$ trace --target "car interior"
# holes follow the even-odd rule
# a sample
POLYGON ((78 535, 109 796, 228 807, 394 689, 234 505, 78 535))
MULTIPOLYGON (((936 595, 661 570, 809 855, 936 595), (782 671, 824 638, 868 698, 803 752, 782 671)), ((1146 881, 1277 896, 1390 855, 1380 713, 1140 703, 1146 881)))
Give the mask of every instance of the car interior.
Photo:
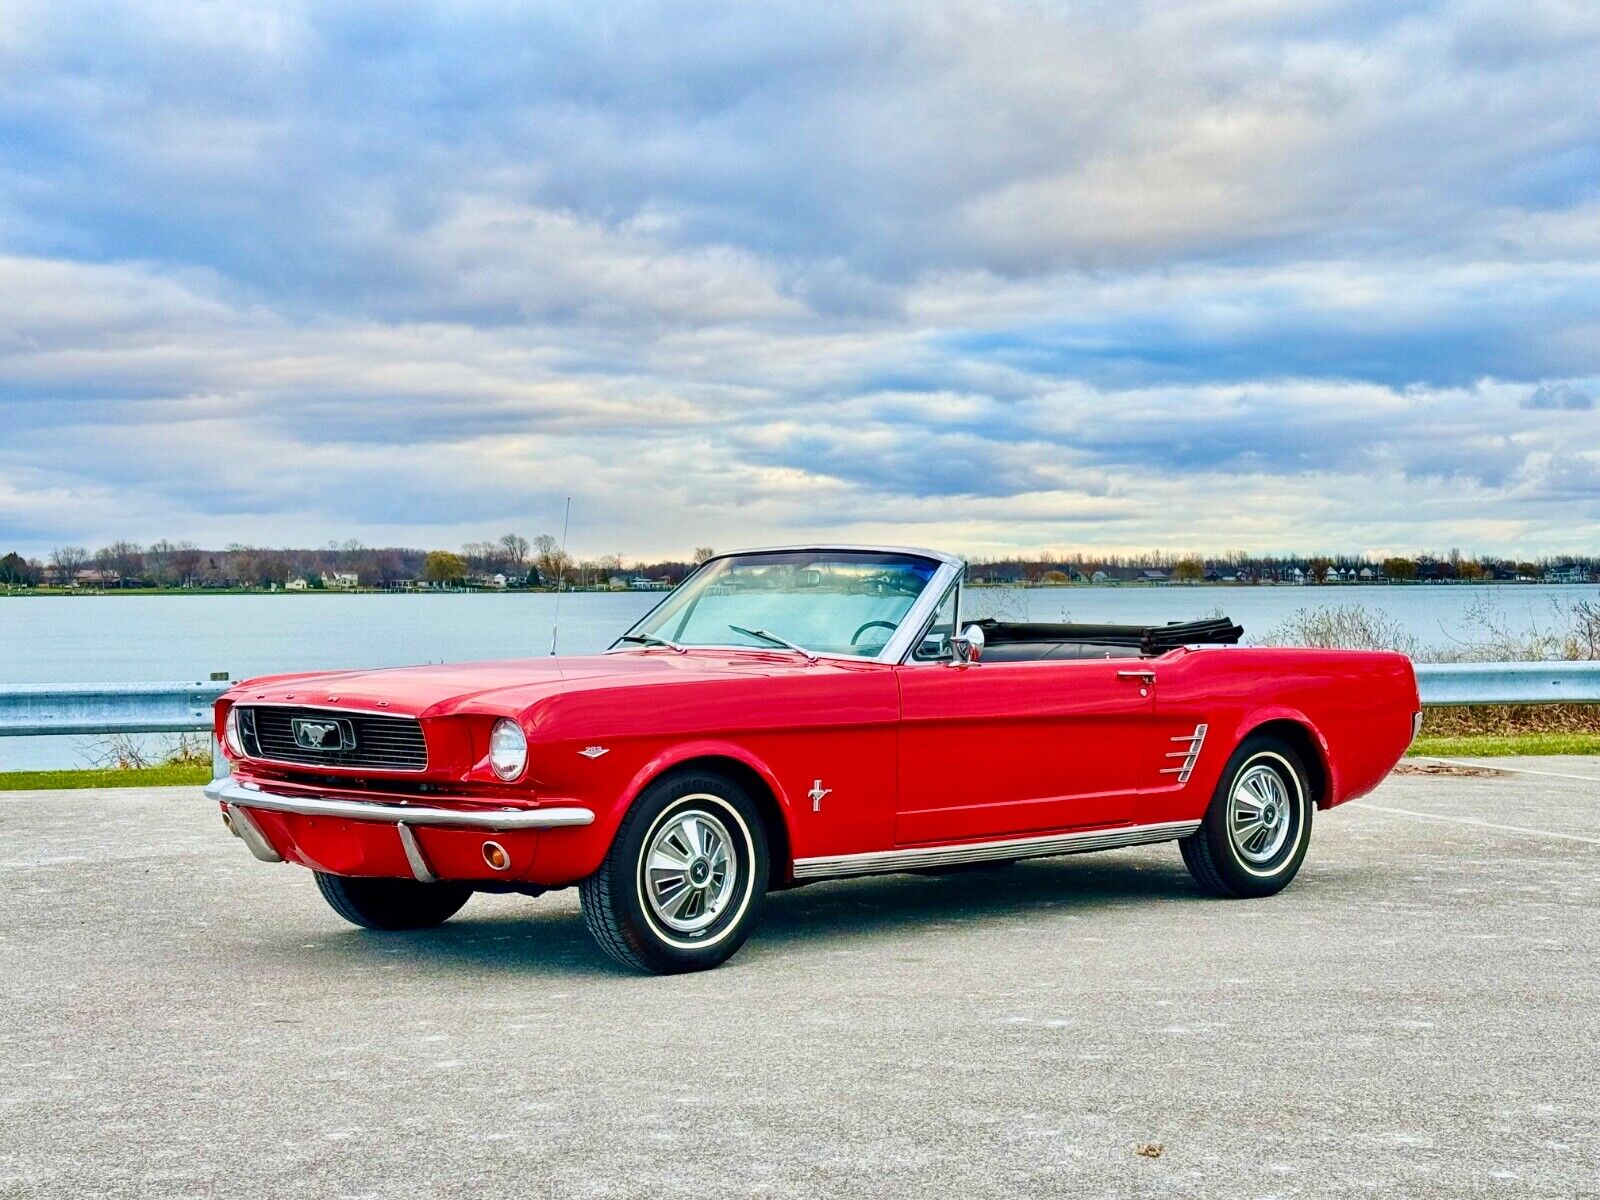
POLYGON ((1004 622, 991 618, 974 621, 986 638, 981 660, 988 662, 1154 657, 1185 645, 1235 645, 1245 631, 1226 617, 1152 626, 1004 622))

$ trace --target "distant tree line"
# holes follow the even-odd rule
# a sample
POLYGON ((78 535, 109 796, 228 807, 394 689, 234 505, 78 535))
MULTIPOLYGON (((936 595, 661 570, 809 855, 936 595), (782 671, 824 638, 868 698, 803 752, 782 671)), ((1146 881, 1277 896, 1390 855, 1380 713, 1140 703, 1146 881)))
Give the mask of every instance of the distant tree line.
POLYGON ((1345 554, 1257 555, 1241 551, 1218 555, 1156 551, 1136 555, 1050 554, 1033 557, 974 559, 969 566, 972 577, 997 583, 1053 583, 1094 581, 1098 575, 1110 581, 1138 581, 1157 577, 1179 582, 1222 581, 1240 583, 1303 582, 1318 584, 1334 582, 1523 581, 1571 580, 1584 581, 1600 579, 1600 556, 1567 556, 1520 559, 1466 556, 1458 548, 1441 553, 1377 557, 1345 554))
MULTIPOLYGON (((202 549, 191 542, 162 540, 143 546, 123 539, 95 549, 64 544, 40 560, 12 552, 0 558, 0 587, 173 588, 395 587, 489 584, 511 587, 604 586, 614 580, 674 583, 714 553, 710 547, 697 547, 690 560, 629 560, 616 554, 578 560, 566 552, 554 536, 508 533, 496 540, 469 542, 458 550, 367 547, 357 541, 332 542, 320 549, 273 549, 234 543, 221 550, 202 549)), ((1254 555, 1241 551, 1220 555, 1156 551, 1135 555, 1098 555, 1089 552, 972 560, 969 573, 977 580, 998 583, 1050 583, 1166 579, 1179 582, 1294 583, 1531 580, 1600 580, 1600 556, 1564 556, 1523 560, 1468 556, 1455 549, 1442 553, 1377 558, 1357 555, 1254 555)))
POLYGON ((367 547, 357 541, 332 542, 320 549, 274 549, 234 543, 221 550, 203 549, 191 542, 160 540, 145 546, 122 539, 97 549, 71 545, 58 546, 42 559, 25 557, 14 551, 0 558, 0 585, 8 588, 48 586, 118 590, 136 588, 284 588, 299 580, 308 588, 344 587, 387 588, 422 585, 443 586, 503 580, 507 587, 603 585, 616 576, 642 577, 654 583, 675 582, 714 552, 708 547, 697 548, 693 560, 626 561, 619 554, 580 560, 566 553, 554 536, 545 533, 531 539, 511 532, 493 541, 469 542, 458 551, 367 547))

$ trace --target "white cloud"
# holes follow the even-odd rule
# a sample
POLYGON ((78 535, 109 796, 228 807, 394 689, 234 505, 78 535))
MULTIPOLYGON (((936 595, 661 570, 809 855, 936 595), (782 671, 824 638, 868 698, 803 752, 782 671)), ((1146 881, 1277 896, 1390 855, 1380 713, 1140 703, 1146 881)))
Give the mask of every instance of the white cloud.
POLYGON ((1600 137, 1591 118, 1600 18, 1584 3, 1384 5, 1218 3, 1065 8, 949 2, 836 8, 641 6, 605 20, 571 7, 335 10, 264 5, 11 5, 0 16, 0 122, 13 133, 0 166, 0 542, 40 551, 56 540, 450 541, 547 524, 570 492, 592 549, 646 553, 838 533, 990 551, 1041 546, 1442 546, 1525 552, 1578 548, 1600 514, 1591 401, 1600 393, 1600 137))

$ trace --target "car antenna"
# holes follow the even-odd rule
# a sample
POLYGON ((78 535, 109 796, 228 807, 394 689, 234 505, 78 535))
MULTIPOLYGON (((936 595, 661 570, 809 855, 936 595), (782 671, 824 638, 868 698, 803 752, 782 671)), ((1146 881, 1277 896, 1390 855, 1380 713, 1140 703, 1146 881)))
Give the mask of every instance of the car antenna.
POLYGON ((566 499, 562 536, 559 555, 556 562, 558 582, 553 615, 550 655, 554 656, 556 652, 559 623, 559 610, 565 571, 566 547, 570 521, 571 499, 569 495, 566 499))

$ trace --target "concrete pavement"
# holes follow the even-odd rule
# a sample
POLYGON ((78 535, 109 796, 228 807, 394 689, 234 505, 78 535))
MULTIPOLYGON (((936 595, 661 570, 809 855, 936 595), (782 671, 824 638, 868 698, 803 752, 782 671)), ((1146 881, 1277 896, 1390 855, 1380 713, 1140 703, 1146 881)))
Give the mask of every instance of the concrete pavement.
POLYGON ((1543 774, 1393 778, 1366 803, 1318 815, 1307 865, 1289 891, 1269 901, 1215 902, 1196 893, 1172 845, 1037 862, 984 873, 828 883, 771 898, 763 926, 730 965, 708 974, 659 979, 620 973, 586 939, 572 891, 531 900, 480 896, 440 931, 378 936, 346 926, 320 901, 307 872, 253 861, 195 790, 0 794, 0 1196, 612 1197, 1113 1195, 1195 1197, 1600 1195, 1600 761, 1493 760, 1543 774))

